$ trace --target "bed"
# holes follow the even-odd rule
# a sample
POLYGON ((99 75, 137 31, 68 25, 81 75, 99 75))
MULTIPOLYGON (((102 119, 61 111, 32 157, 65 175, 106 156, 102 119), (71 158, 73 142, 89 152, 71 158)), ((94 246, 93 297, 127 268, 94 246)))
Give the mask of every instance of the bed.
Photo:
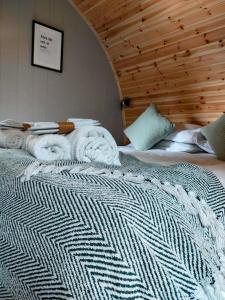
MULTIPOLYGON (((0 150, 0 250, 0 299, 32 300, 37 299, 102 300, 110 299, 189 300, 224 299, 224 276, 225 266, 224 251, 225 245, 224 224, 225 189, 214 173, 199 166, 185 162, 169 165, 173 162, 179 160, 179 155, 165 157, 159 152, 136 152, 126 147, 119 150, 130 154, 120 153, 121 167, 111 166, 99 163, 82 163, 75 161, 59 161, 48 163, 39 161, 22 150, 0 150)), ((214 163, 221 175, 223 166, 214 157, 202 156, 201 162, 211 167, 214 163)), ((201 157, 195 156, 199 163, 201 157)))
POLYGON ((215 155, 206 153, 207 152, 198 153, 176 152, 169 151, 158 149, 152 149, 145 151, 136 151, 132 145, 128 145, 126 146, 119 146, 119 150, 124 153, 129 154, 147 163, 151 163, 153 162, 168 166, 176 163, 185 162, 198 165, 208 169, 214 173, 218 178, 225 188, 225 162, 217 159, 215 155))

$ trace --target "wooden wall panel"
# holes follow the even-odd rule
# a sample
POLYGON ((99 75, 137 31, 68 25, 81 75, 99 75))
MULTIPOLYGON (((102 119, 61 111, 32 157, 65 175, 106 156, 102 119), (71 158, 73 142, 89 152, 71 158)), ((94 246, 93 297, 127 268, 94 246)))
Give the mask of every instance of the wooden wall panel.
POLYGON ((205 124, 214 120, 225 110, 225 0, 106 0, 73 0, 80 12, 94 29, 105 48, 120 85, 122 96, 131 98, 131 106, 123 112, 124 116, 124 126, 129 125, 151 103, 156 103, 160 111, 176 123, 194 122, 201 124, 205 124))

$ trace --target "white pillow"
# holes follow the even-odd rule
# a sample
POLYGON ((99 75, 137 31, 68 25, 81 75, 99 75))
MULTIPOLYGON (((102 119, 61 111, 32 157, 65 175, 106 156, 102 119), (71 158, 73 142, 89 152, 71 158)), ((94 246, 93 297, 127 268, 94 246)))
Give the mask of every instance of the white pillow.
POLYGON ((196 134, 196 133, 200 132, 200 128, 195 129, 187 130, 177 131, 172 133, 165 138, 163 139, 180 143, 195 144, 195 140, 194 137, 196 134))
MULTIPOLYGON (((178 131, 174 132, 167 136, 164 140, 171 141, 178 143, 183 143, 191 145, 196 145, 207 153, 214 154, 214 152, 206 139, 202 134, 200 130, 202 127, 198 125, 192 124, 185 124, 184 126, 185 130, 178 131)), ((181 149, 180 151, 190 152, 187 146, 187 150, 181 150, 186 148, 184 147, 186 146, 179 146, 174 144, 173 146, 171 143, 171 147, 177 147, 175 148, 177 149, 181 149)), ((193 154, 194 150, 195 149, 190 149, 193 154)))
POLYGON ((201 132, 197 132, 194 137, 195 144, 199 147, 206 152, 210 154, 215 154, 215 153, 209 144, 207 140, 202 134, 201 132))
POLYGON ((177 142, 166 140, 162 140, 162 141, 155 145, 152 149, 158 149, 167 151, 172 152, 179 152, 196 153, 200 153, 204 151, 198 146, 194 144, 190 144, 177 142))
POLYGON ((184 129, 189 130, 197 129, 202 127, 202 126, 195 124, 184 124, 184 129))

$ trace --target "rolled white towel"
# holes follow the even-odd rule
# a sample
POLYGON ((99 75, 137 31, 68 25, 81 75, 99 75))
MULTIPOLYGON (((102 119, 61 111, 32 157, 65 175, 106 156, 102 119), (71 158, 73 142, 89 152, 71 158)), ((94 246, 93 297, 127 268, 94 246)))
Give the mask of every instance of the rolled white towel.
POLYGON ((23 147, 25 143, 26 138, 26 134, 23 132, 17 129, 2 129, 4 130, 0 130, 0 148, 19 149, 23 147))
POLYGON ((105 163, 109 165, 116 165, 120 166, 119 156, 119 152, 115 141, 111 134, 105 128, 97 126, 85 126, 78 129, 67 135, 67 137, 71 144, 71 155, 72 159, 77 159, 78 161, 89 162, 94 161, 101 162, 105 163))
POLYGON ((71 147, 69 141, 64 136, 52 134, 48 134, 44 135, 40 135, 42 136, 34 135, 30 135, 27 137, 24 149, 30 153, 32 155, 38 159, 48 161, 59 160, 64 159, 62 160, 67 160, 71 158, 71 147))

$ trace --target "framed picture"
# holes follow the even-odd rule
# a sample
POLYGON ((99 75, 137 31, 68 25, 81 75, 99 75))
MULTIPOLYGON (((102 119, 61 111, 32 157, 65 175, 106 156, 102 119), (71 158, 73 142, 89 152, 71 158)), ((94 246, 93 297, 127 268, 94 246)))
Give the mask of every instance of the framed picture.
POLYGON ((33 20, 33 25, 32 48, 32 65, 35 66, 55 71, 62 72, 63 66, 62 67, 63 61, 63 50, 64 32, 52 27, 33 20))

